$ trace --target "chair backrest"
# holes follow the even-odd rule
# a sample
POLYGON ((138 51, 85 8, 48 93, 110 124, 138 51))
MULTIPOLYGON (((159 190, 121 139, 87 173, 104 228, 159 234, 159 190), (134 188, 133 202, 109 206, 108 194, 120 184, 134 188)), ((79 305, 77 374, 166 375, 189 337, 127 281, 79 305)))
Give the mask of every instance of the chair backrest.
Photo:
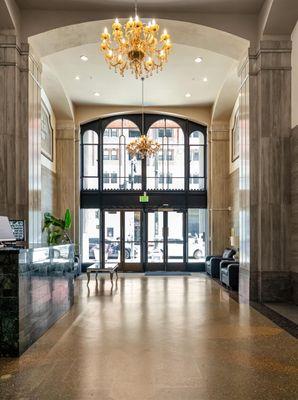
POLYGON ((236 251, 235 250, 230 248, 226 248, 223 252, 222 258, 225 259, 231 259, 236 253, 236 251))

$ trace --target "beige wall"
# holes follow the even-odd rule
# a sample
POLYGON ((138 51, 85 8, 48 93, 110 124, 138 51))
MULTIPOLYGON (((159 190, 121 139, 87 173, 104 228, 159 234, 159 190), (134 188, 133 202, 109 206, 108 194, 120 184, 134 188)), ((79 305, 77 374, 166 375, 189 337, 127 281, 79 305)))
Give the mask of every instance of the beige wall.
MULTIPOLYGON (((109 115, 118 113, 135 112, 140 112, 140 107, 124 106, 95 106, 81 105, 75 107, 75 121, 77 126, 83 123, 91 120, 109 115)), ((167 113, 172 114, 176 116, 187 118, 196 122, 201 123, 208 126, 210 125, 211 111, 211 106, 201 107, 145 107, 145 112, 154 112, 167 113)))
POLYGON ((292 33, 292 44, 293 48, 292 51, 292 128, 294 128, 297 124, 298 126, 298 21, 292 33))

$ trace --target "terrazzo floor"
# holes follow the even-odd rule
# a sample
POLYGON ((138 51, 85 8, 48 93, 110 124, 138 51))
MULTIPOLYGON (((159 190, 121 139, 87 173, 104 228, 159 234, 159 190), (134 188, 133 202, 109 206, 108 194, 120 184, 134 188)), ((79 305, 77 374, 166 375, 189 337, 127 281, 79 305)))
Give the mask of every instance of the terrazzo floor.
POLYGON ((75 306, 62 318, 25 353, 18 359, 0 359, 0 399, 25 400, 91 399, 106 400, 248 400, 298 400, 298 344, 296 339, 246 304, 239 304, 230 298, 226 290, 203 274, 181 277, 147 277, 129 274, 120 276, 112 288, 108 276, 100 278, 97 283, 91 280, 89 291, 84 279, 77 281, 75 306))

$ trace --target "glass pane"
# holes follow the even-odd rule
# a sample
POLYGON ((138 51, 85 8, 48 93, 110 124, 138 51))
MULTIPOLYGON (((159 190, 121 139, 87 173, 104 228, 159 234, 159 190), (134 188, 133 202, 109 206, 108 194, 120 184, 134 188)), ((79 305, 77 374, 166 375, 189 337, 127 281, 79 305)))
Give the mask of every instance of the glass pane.
POLYGON ((125 227, 124 225, 125 231, 125 262, 140 262, 141 256, 141 249, 140 245, 141 235, 141 213, 138 211, 132 211, 130 212, 125 212, 125 227))
POLYGON ((98 137, 97 133, 91 130, 87 130, 89 131, 84 132, 83 137, 83 144, 98 144, 98 137))
POLYGON ((100 251, 99 252, 100 238, 100 213, 99 209, 81 209, 81 228, 82 258, 82 262, 92 262, 99 261, 99 257, 100 251))
POLYGON ((148 213, 148 249, 147 247, 148 255, 148 262, 163 262, 164 253, 163 232, 163 225, 164 221, 163 216, 163 212, 157 211, 148 213))
POLYGON ((103 149, 103 175, 104 173, 103 186, 103 190, 141 190, 142 161, 136 158, 131 159, 126 149, 126 144, 140 136, 140 132, 137 126, 129 120, 120 119, 112 122, 108 125, 104 132, 103 139, 104 144, 103 149))
POLYGON ((138 211, 132 211, 130 212, 125 212, 125 241, 128 242, 133 242, 140 241, 141 239, 141 213, 138 211))
POLYGON ((125 242, 125 262, 128 263, 135 262, 133 263, 140 262, 141 250, 140 243, 136 242, 125 242))
POLYGON ((189 209, 188 212, 188 262, 204 262, 206 254, 206 239, 207 215, 207 211, 204 209, 189 209))
POLYGON ((205 179, 203 179, 205 174, 205 167, 204 150, 204 146, 192 146, 194 145, 190 146, 190 182, 189 182, 191 191, 192 190, 201 190, 205 188, 205 179))
POLYGON ((114 241, 106 240, 105 243, 105 260, 107 263, 120 262, 120 241, 114 241))
POLYGON ((195 132, 192 132, 189 138, 189 144, 192 145, 204 145, 205 143, 204 138, 204 134, 202 132, 198 131, 193 131, 195 132))
POLYGON ((147 180, 147 189, 150 190, 183 190, 184 188, 184 178, 179 178, 173 177, 170 175, 169 176, 165 176, 165 177, 161 176, 153 178, 154 177, 148 177, 147 180))
POLYGON ((168 212, 168 262, 183 262, 183 250, 184 246, 183 239, 183 213, 173 212, 168 212))
POLYGON ((83 161, 84 159, 83 168, 83 176, 87 177, 90 176, 94 177, 98 176, 98 146, 96 145, 84 145, 83 148, 83 161))
POLYGON ((82 181, 82 189, 85 190, 97 190, 98 188, 98 178, 83 178, 82 181))
POLYGON ((156 190, 180 190, 184 189, 184 156, 185 152, 184 141, 184 132, 176 122, 169 120, 162 119, 153 124, 148 131, 148 136, 159 142, 161 146, 159 153, 155 156, 147 159, 147 189, 156 190))
POLYGON ((163 242, 148 242, 148 246, 147 250, 148 254, 148 262, 153 263, 161 263, 163 262, 164 252, 163 242))
POLYGON ((205 184, 205 178, 200 178, 196 176, 194 176, 190 178, 190 182, 189 186, 190 190, 204 190, 206 189, 205 184))
POLYGON ((152 212, 148 213, 148 241, 163 241, 163 212, 159 211, 154 211, 156 212, 152 212))
POLYGON ((113 262, 120 261, 120 212, 118 211, 112 212, 114 211, 105 211, 105 258, 106 262, 113 262))

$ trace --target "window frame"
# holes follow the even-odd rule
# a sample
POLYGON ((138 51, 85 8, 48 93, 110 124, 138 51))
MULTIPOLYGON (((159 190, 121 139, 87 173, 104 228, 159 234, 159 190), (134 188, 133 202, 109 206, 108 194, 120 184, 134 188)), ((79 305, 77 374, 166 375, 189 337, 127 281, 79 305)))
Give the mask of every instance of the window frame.
MULTIPOLYGON (((166 114, 145 114, 144 119, 144 128, 142 131, 142 114, 123 114, 97 120, 81 125, 81 173, 80 177, 81 183, 81 192, 88 192, 90 191, 99 193, 124 191, 125 192, 140 192, 144 191, 165 193, 166 192, 176 192, 178 191, 188 193, 201 192, 199 193, 207 192, 207 131, 206 127, 188 120, 170 116, 166 114), (184 134, 184 179, 184 189, 148 189, 146 161, 142 160, 141 171, 141 184, 137 184, 135 188, 131 189, 130 178, 129 180, 130 171, 127 171, 127 184, 125 188, 121 180, 123 178, 118 173, 119 189, 104 189, 103 184, 104 183, 103 168, 104 156, 103 151, 104 147, 103 142, 104 133, 110 123, 117 120, 128 120, 134 123, 139 130, 147 135, 150 128, 155 122, 163 119, 173 121, 177 123, 181 128, 184 134), (94 131, 97 135, 98 148, 97 155, 97 159, 98 171, 96 176, 84 176, 83 149, 87 144, 83 142, 83 134, 89 130, 94 131), (191 150, 195 150, 197 147, 190 143, 190 135, 195 133, 194 139, 202 134, 203 140, 202 144, 204 157, 203 164, 204 166, 202 176, 198 177, 204 180, 200 188, 190 189, 192 178, 197 178, 197 176, 191 176, 190 166, 191 160, 191 150), (98 179, 98 185, 96 189, 83 189, 83 181, 87 178, 98 179), (120 188, 120 180, 122 185, 120 188)), ((115 137, 116 128, 110 128, 109 135, 115 137)), ((173 163, 173 153, 171 156, 167 153, 165 158, 169 161, 173 163)), ((109 153, 109 159, 116 156, 109 153)), ((133 131, 137 128, 124 128, 133 131)), ((120 146, 118 152, 118 159, 120 156, 120 146)), ((136 175, 140 175, 139 169, 136 175)), ((116 146, 114 144, 114 151, 116 146)), ((139 178, 136 180, 139 182, 139 178)))

